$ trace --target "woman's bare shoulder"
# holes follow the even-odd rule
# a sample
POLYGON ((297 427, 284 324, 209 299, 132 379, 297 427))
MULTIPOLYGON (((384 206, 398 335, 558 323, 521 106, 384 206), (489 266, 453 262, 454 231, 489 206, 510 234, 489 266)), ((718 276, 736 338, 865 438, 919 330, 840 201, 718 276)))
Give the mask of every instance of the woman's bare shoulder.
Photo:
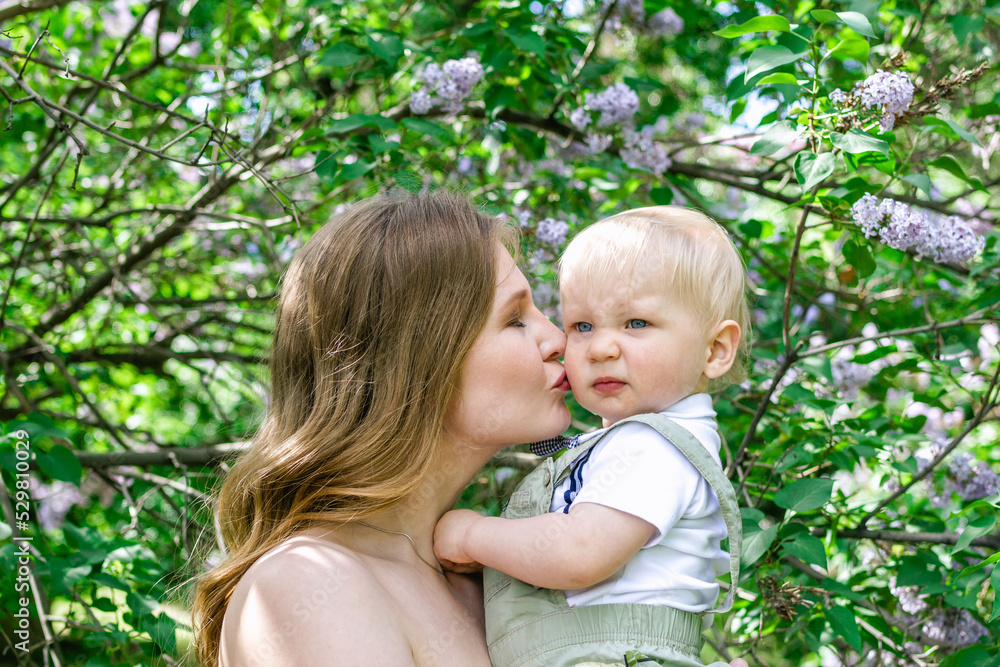
POLYGON ((374 656, 373 665, 391 655, 390 664, 413 664, 410 643, 390 598, 365 564, 346 547, 308 536, 296 536, 286 541, 260 558, 246 573, 234 589, 222 624, 221 665, 267 664, 326 665, 367 663, 374 656))

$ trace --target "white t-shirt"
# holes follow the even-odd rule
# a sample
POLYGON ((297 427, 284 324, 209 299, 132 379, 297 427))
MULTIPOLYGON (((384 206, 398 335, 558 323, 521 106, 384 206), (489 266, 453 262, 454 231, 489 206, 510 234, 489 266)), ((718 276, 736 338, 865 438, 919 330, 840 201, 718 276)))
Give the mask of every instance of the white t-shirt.
MULTIPOLYGON (((661 605, 697 613, 713 609, 719 593, 716 577, 729 571, 729 556, 720 546, 728 533, 717 496, 707 481, 678 449, 649 425, 630 423, 619 428, 594 447, 555 490, 549 511, 564 512, 570 503, 593 502, 640 517, 657 528, 654 535, 629 562, 612 577, 591 587, 565 592, 568 606, 625 603, 661 605)), ((701 392, 683 399, 661 413, 692 433, 720 464, 719 450, 721 444, 710 395, 701 392)), ((583 437, 585 441, 602 433, 603 429, 583 437)))

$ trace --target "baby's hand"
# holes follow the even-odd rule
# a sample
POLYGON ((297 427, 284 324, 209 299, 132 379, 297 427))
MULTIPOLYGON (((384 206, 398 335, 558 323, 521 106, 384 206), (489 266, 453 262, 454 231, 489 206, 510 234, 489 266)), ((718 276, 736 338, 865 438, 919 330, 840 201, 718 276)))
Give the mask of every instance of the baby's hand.
POLYGON ((479 514, 471 510, 453 510, 448 512, 440 519, 435 528, 434 537, 434 547, 435 555, 445 569, 461 573, 470 573, 482 570, 483 566, 470 557, 465 551, 465 541, 467 533, 472 524, 482 518, 479 514))

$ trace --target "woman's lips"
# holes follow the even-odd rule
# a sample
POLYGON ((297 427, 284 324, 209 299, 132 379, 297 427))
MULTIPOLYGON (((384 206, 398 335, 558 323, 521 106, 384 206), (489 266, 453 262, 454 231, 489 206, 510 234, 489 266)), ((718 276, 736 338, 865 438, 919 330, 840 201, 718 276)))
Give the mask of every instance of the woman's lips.
POLYGON ((626 383, 615 378, 609 377, 601 377, 594 381, 592 386, 597 392, 609 394, 615 393, 625 386, 626 383))
POLYGON ((565 372, 561 374, 559 379, 553 388, 563 391, 570 391, 571 387, 565 372))

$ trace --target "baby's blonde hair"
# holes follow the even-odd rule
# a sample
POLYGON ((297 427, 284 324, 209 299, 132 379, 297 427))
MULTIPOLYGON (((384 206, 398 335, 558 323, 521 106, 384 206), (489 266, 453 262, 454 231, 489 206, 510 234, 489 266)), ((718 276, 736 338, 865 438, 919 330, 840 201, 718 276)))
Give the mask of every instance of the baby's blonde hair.
POLYGON ((657 206, 630 210, 601 220, 579 232, 567 247, 560 261, 560 283, 584 290, 595 290, 614 281, 626 280, 631 287, 637 280, 648 281, 674 295, 698 317, 707 329, 725 320, 733 320, 740 326, 741 340, 733 366, 727 373, 710 383, 710 389, 717 390, 745 379, 750 327, 749 310, 746 299, 747 285, 745 269, 741 258, 725 229, 706 215, 689 208, 677 206, 657 206))

